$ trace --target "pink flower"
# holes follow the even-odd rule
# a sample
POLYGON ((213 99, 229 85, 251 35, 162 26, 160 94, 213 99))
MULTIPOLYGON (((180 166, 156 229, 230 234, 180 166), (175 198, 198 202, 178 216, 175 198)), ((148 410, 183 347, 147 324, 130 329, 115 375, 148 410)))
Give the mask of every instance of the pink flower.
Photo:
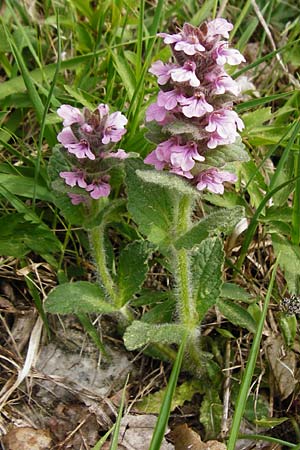
POLYGON ((78 140, 73 133, 70 127, 66 127, 58 134, 57 138, 60 143, 70 152, 68 153, 74 154, 77 158, 82 159, 87 157, 92 160, 95 160, 95 155, 91 152, 89 144, 86 140, 78 140))
POLYGON ((166 109, 162 106, 157 106, 159 105, 155 102, 150 105, 149 106, 146 112, 146 121, 149 122, 154 120, 157 122, 163 122, 166 116, 166 109))
POLYGON ((123 126, 127 124, 127 120, 125 116, 121 114, 122 113, 118 111, 109 115, 105 123, 103 134, 102 143, 107 145, 110 141, 114 142, 118 142, 126 132, 126 130, 123 126))
POLYGON ((222 66, 227 63, 227 64, 232 65, 237 65, 241 63, 246 61, 243 55, 236 49, 234 49, 228 48, 228 43, 225 41, 220 41, 217 45, 213 52, 213 55, 215 59, 217 64, 222 66))
POLYGON ((228 39, 229 37, 229 33, 227 33, 233 29, 233 25, 225 19, 223 18, 217 18, 207 23, 207 37, 209 38, 213 38, 216 36, 221 36, 228 39))
POLYGON ((220 137, 224 138, 228 138, 232 136, 236 136, 237 134, 236 129, 242 131, 244 127, 244 123, 239 117, 236 112, 231 110, 222 109, 217 111, 212 112, 209 116, 209 122, 205 129, 207 131, 211 133, 216 132, 220 137))
POLYGON ((189 82, 190 86, 194 87, 198 87, 200 84, 200 82, 195 73, 196 67, 196 65, 194 61, 186 61, 183 66, 184 67, 175 68, 170 71, 172 80, 176 82, 182 83, 185 82, 189 82))
POLYGON ((205 115, 206 113, 211 112, 213 111, 213 107, 207 102, 206 102, 204 94, 199 95, 188 98, 183 98, 180 100, 180 104, 184 107, 182 107, 182 111, 185 116, 189 118, 196 117, 201 117, 205 115))
POLYGON ((213 149, 221 145, 227 145, 235 142, 237 134, 233 134, 230 136, 225 138, 220 136, 219 136, 217 132, 215 132, 210 135, 209 140, 207 143, 207 147, 211 149, 213 149))
POLYGON ((173 168, 180 169, 184 172, 189 172, 194 166, 196 161, 203 161, 206 159, 201 155, 199 155, 198 150, 197 144, 194 142, 190 142, 185 145, 178 145, 172 148, 170 158, 171 163, 173 168))
POLYGON ((223 182, 227 181, 232 183, 236 181, 237 179, 236 175, 226 171, 219 171, 215 168, 212 168, 199 173, 196 179, 197 183, 196 188, 201 191, 205 189, 205 188, 209 191, 213 193, 220 194, 224 194, 224 189, 223 182))
POLYGON ((64 119, 63 124, 66 127, 71 125, 77 123, 81 125, 84 124, 84 118, 81 112, 78 108, 73 107, 69 105, 60 105, 60 108, 58 108, 57 113, 60 117, 64 119))
POLYGON ((87 198, 84 196, 79 194, 69 193, 68 194, 69 198, 71 199, 71 203, 74 205, 78 205, 82 203, 86 203, 87 202, 87 198))
POLYGON ((154 151, 153 151, 144 159, 144 163, 154 165, 156 170, 162 170, 165 166, 170 164, 171 153, 175 151, 179 147, 177 138, 170 138, 170 139, 159 144, 154 151))
POLYGON ((229 92, 236 96, 240 94, 241 90, 237 82, 232 79, 226 72, 222 70, 217 70, 210 72, 205 75, 205 79, 210 82, 214 94, 224 94, 225 92, 229 92))
POLYGON ((169 91, 163 92, 165 91, 160 91, 158 95, 157 104, 160 107, 162 107, 169 111, 172 110, 177 107, 178 101, 179 103, 182 98, 184 98, 181 93, 178 90, 174 89, 176 90, 169 91))
POLYGON ((157 76, 158 78, 158 84, 163 85, 164 85, 169 81, 170 77, 170 71, 174 69, 174 68, 178 68, 178 65, 172 63, 166 64, 165 64, 161 61, 159 60, 154 62, 151 66, 149 70, 149 72, 157 76))
POLYGON ((107 197, 110 193, 111 188, 109 184, 105 182, 99 181, 98 181, 87 186, 86 189, 90 194, 91 197, 96 200, 100 198, 101 197, 107 197))
POLYGON ((82 171, 78 171, 74 172, 70 171, 71 172, 61 172, 59 173, 60 177, 64 178, 66 184, 72 187, 76 186, 77 185, 82 188, 86 188, 87 186, 87 184, 84 179, 84 174, 82 171))
POLYGON ((187 24, 185 24, 181 33, 172 35, 165 33, 160 33, 157 35, 164 38, 164 43, 169 44, 175 44, 173 48, 177 51, 183 51, 187 55, 191 56, 196 54, 197 52, 201 52, 205 51, 205 47, 201 44, 198 37, 191 26, 187 24))

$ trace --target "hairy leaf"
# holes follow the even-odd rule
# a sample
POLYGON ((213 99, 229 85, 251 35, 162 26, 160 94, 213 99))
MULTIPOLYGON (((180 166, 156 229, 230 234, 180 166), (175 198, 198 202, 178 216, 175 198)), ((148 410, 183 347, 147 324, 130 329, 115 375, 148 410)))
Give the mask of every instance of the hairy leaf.
POLYGON ((128 350, 135 350, 148 344, 153 343, 175 343, 180 344, 182 340, 185 331, 183 327, 179 325, 175 324, 165 324, 155 325, 146 323, 139 321, 133 321, 131 325, 127 328, 124 335, 124 339, 125 345, 128 350))
POLYGON ((211 213, 207 216, 203 218, 186 233, 175 242, 175 246, 177 249, 184 248, 189 249, 198 244, 204 239, 208 237, 210 234, 214 235, 222 233, 230 233, 238 222, 245 216, 245 212, 244 208, 240 206, 229 209, 221 209, 211 213))
POLYGON ((165 172, 161 172, 154 170, 137 170, 137 175, 144 181, 148 183, 152 183, 166 188, 170 190, 174 190, 183 195, 197 196, 198 192, 187 183, 183 178, 173 174, 165 172))
POLYGON ((239 305, 229 300, 219 299, 217 301, 217 306, 220 311, 229 321, 235 325, 248 329, 250 332, 255 333, 257 328, 256 323, 252 316, 251 316, 249 312, 239 305))
POLYGON ((229 163, 240 161, 238 162, 244 162, 249 161, 249 156, 246 150, 245 151, 245 146, 242 142, 240 136, 234 143, 229 145, 223 146, 219 146, 215 149, 209 150, 205 155, 205 164, 215 167, 222 167, 229 163))
POLYGON ((133 295, 139 292, 148 272, 148 260, 154 250, 153 245, 146 241, 137 241, 129 244, 121 253, 119 261, 118 270, 117 282, 119 289, 119 295, 121 296, 123 305, 131 299, 133 295))
POLYGON ((193 283, 197 305, 197 310, 201 320, 209 308, 215 304, 220 294, 222 283, 222 271, 224 256, 222 241, 218 238, 208 238, 202 241, 199 246, 194 248, 192 255, 192 269, 193 283))
POLYGON ((114 307, 106 301, 105 293, 101 287, 95 284, 85 281, 80 281, 72 283, 64 283, 54 288, 49 294, 44 305, 47 312, 60 314, 81 313, 90 313, 95 312, 108 313, 112 313, 116 311, 114 307))
POLYGON ((286 280, 290 293, 296 294, 300 293, 300 276, 299 272, 300 262, 300 250, 299 246, 293 244, 286 238, 282 236, 276 234, 272 234, 272 240, 275 252, 278 257, 280 251, 279 264, 284 271, 286 280))

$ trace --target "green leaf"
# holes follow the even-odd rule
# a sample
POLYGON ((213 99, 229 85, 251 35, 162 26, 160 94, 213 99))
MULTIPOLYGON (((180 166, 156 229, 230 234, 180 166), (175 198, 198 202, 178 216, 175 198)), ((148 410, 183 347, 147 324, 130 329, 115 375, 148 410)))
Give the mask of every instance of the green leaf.
POLYGON ((222 283, 222 270, 224 258, 223 243, 219 238, 207 238, 201 242, 199 246, 194 248, 192 255, 192 269, 193 283, 197 304, 197 309, 201 321, 208 309, 215 304, 220 294, 222 283))
MULTIPOLYGON (((193 397, 196 393, 203 393, 205 390, 204 384, 197 380, 191 380, 183 383, 175 389, 171 404, 171 411, 173 411, 176 407, 183 406, 185 401, 191 401, 193 397)), ((166 387, 153 394, 150 394, 146 396, 140 401, 137 402, 135 406, 141 412, 148 414, 158 414, 160 410, 161 406, 166 390, 166 387)))
POLYGON ((199 419, 201 424, 205 427, 205 440, 212 438, 219 434, 221 427, 221 421, 223 410, 223 406, 217 391, 212 389, 213 388, 208 388, 201 403, 200 411, 200 415, 199 419))
POLYGON ((112 52, 113 60, 115 68, 117 72, 121 78, 125 88, 127 92, 128 98, 131 100, 134 94, 135 90, 136 81, 135 80, 135 76, 130 66, 127 61, 123 56, 116 52, 112 52))
POLYGON ((148 344, 153 343, 175 343, 180 344, 182 340, 185 330, 182 326, 175 324, 165 324, 155 325, 146 323, 139 321, 134 321, 127 328, 124 335, 124 341, 125 345, 128 350, 135 350, 148 344))
POLYGON ((195 124, 193 124, 190 120, 189 122, 177 121, 173 121, 172 123, 168 124, 163 127, 163 132, 167 132, 173 135, 175 135, 186 134, 188 139, 196 140, 202 140, 205 136, 205 132, 201 131, 201 128, 195 124))
POLYGON ((85 281, 80 281, 72 283, 66 283, 56 286, 49 294, 45 303, 45 308, 47 312, 60 314, 83 313, 101 312, 102 313, 112 313, 116 311, 114 307, 106 301, 105 292, 98 285, 85 281))
POLYGON ((252 303, 254 300, 252 295, 245 290, 245 289, 238 285, 233 283, 224 283, 222 286, 221 290, 220 297, 239 301, 247 303, 252 303))
POLYGON ((245 212, 244 208, 240 206, 229 209, 221 209, 213 212, 203 218, 186 233, 175 242, 175 246, 177 249, 184 248, 189 249, 196 245, 197 245, 211 234, 230 233, 238 222, 245 216, 245 212))
POLYGON ((247 185, 247 190, 250 196, 251 204, 256 207, 260 205, 264 197, 264 191, 267 192, 267 187, 263 178, 261 174, 258 170, 255 163, 251 160, 241 165, 241 169, 242 177, 245 181, 247 185), (248 184, 249 179, 252 181, 248 184))
POLYGON ((200 194, 193 188, 184 180, 180 177, 174 174, 152 170, 137 170, 136 173, 144 182, 156 184, 160 186, 164 187, 170 190, 174 190, 183 195, 196 196, 200 194))
POLYGON ((270 107, 266 107, 264 108, 257 109, 254 111, 249 112, 243 114, 242 118, 245 125, 245 128, 247 135, 253 131, 258 127, 262 126, 264 122, 271 120, 273 117, 273 115, 270 107))
POLYGON ((137 241, 131 243, 121 252, 119 261, 117 277, 117 282, 122 305, 128 302, 133 296, 135 294, 139 292, 146 278, 148 270, 148 260, 153 252, 154 250, 153 245, 146 241, 137 241))
POLYGON ((288 347, 292 347, 294 344, 297 332, 297 319, 295 315, 296 314, 291 315, 281 314, 279 321, 280 326, 285 342, 288 347))
POLYGON ((234 143, 229 145, 223 146, 218 146, 216 149, 210 150, 205 154, 205 165, 216 167, 222 167, 228 163, 237 162, 245 162, 249 161, 249 156, 246 150, 245 151, 245 146, 242 142, 241 138, 238 138, 234 143))
POLYGON ((244 328, 247 328, 250 332, 255 333, 256 331, 256 322, 248 312, 244 308, 237 304, 229 300, 219 299, 217 301, 217 305, 222 315, 224 315, 232 324, 237 325, 244 328))
POLYGON ((300 249, 298 245, 293 244, 286 238, 282 236, 278 235, 272 234, 272 240, 274 248, 275 254, 279 256, 279 264, 284 271, 286 280, 290 293, 298 294, 300 287, 300 276, 299 272, 300 262, 300 249))
POLYGON ((59 252, 61 249, 61 245, 55 234, 45 227, 25 220, 23 214, 14 213, 16 214, 8 214, 0 219, 0 254, 8 256, 21 257, 32 251, 44 257, 50 253, 59 252))
POLYGON ((8 174, 0 173, 0 184, 4 185, 8 191, 16 195, 23 196, 23 197, 32 198, 35 191, 35 198, 42 200, 52 202, 53 198, 52 194, 47 187, 39 184, 37 184, 35 188, 35 179, 19 175, 8 174))
POLYGON ((128 195, 128 209, 133 219, 139 226, 140 232, 147 236, 148 240, 163 247, 168 245, 171 241, 174 233, 174 211, 176 200, 174 193, 165 189, 161 186, 150 183, 144 182, 141 178, 136 175, 136 170, 145 167, 141 161, 137 160, 126 161, 126 180, 128 195))

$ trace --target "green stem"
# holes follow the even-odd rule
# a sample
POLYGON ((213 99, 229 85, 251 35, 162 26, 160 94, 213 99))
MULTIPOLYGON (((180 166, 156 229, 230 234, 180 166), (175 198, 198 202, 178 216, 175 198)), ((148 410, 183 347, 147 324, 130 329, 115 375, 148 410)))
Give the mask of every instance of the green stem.
MULTIPOLYGON (((190 252, 185 249, 181 249, 174 252, 176 264, 176 269, 175 273, 177 285, 179 305, 178 306, 178 311, 181 323, 185 325, 189 330, 194 329, 198 322, 195 301, 194 303, 192 284, 190 278, 190 252)), ((191 223, 192 201, 189 196, 184 196, 179 200, 175 228, 177 237, 178 237, 189 230, 191 223)))
POLYGON ((90 243, 91 248, 97 269, 98 274, 103 287, 107 293, 111 304, 112 302, 115 306, 117 297, 116 288, 107 267, 106 256, 104 242, 104 223, 98 226, 91 229, 89 233, 90 243))

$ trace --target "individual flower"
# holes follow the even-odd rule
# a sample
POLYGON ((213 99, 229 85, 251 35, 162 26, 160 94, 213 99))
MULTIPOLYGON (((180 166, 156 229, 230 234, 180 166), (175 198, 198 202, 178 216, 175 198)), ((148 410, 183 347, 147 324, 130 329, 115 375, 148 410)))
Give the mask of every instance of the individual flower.
POLYGON ((199 37, 196 32, 194 33, 189 24, 185 24, 181 33, 176 34, 172 35, 165 33, 159 33, 158 36, 163 37, 166 44, 175 44, 173 48, 177 51, 183 51, 187 55, 192 56, 199 52, 203 52, 207 49, 200 43, 199 37))
POLYGON ((66 127, 71 125, 77 123, 81 125, 84 124, 84 118, 82 114, 78 108, 67 105, 65 104, 58 108, 57 113, 60 117, 64 119, 62 124, 66 127))
POLYGON ((236 130, 242 131, 244 127, 244 124, 235 111, 223 109, 216 111, 212 112, 208 117, 208 124, 205 128, 205 130, 212 133, 216 132, 220 137, 227 138, 238 135, 236 130))
POLYGON ((233 49, 228 47, 228 43, 225 41, 220 41, 214 50, 213 55, 218 65, 222 66, 227 63, 227 64, 232 65, 237 65, 241 63, 246 61, 244 57, 237 49, 233 49))
POLYGON ((171 75, 170 74, 171 70, 178 68, 178 65, 174 64, 164 64, 162 61, 158 60, 152 64, 149 70, 149 72, 157 76, 158 78, 158 84, 163 85, 167 84, 169 80, 171 75))
POLYGON ((84 140, 85 139, 78 140, 73 133, 71 127, 66 127, 58 134, 57 138, 60 143, 70 152, 68 153, 74 154, 77 158, 81 159, 86 158, 93 160, 95 159, 95 155, 91 150, 88 141, 84 140))
POLYGON ((196 69, 196 63, 193 61, 186 61, 182 67, 175 68, 170 70, 171 77, 173 81, 180 83, 187 82, 193 87, 198 87, 200 84, 200 82, 196 75, 195 71, 196 69))
POLYGON ((209 82, 211 86, 212 93, 217 95, 221 95, 227 92, 231 93, 236 96, 240 95, 241 89, 238 83, 234 80, 222 69, 218 67, 218 69, 207 73, 205 76, 205 80, 209 82))
POLYGON ((215 168, 211 168, 206 170, 199 173, 196 179, 196 188, 201 191, 205 189, 213 193, 218 194, 224 194, 224 188, 223 184, 225 181, 233 183, 238 179, 235 174, 225 171, 220 171, 215 168))
POLYGON ((118 142, 126 132, 126 130, 124 127, 127 123, 127 118, 118 111, 114 113, 113 113, 108 116, 104 126, 102 142, 103 144, 107 144, 110 142, 118 142))
POLYGON ((84 174, 82 171, 78 170, 79 171, 71 172, 73 171, 65 172, 61 172, 59 173, 60 177, 64 178, 66 184, 72 187, 73 187, 77 185, 82 188, 86 188, 87 184, 84 178, 84 174))
POLYGON ((225 19, 223 18, 217 18, 207 23, 207 39, 213 38, 216 36, 221 36, 227 39, 229 38, 229 33, 227 33, 233 29, 233 25, 225 19))
POLYGON ((208 103, 205 99, 204 93, 199 95, 197 94, 192 97, 186 98, 185 97, 180 100, 180 103, 182 107, 182 111, 185 117, 191 118, 194 117, 201 117, 208 113, 213 111, 213 106, 208 103))
POLYGON ((144 163, 154 165, 156 170, 162 170, 166 165, 170 165, 171 161, 170 156, 171 158, 171 153, 175 151, 179 145, 177 138, 170 138, 170 139, 159 144, 144 160, 144 163))
POLYGON ((185 145, 178 145, 171 148, 170 160, 172 167, 176 169, 180 169, 184 172, 189 172, 194 166, 196 161, 203 161, 206 159, 198 153, 198 148, 196 142, 189 142, 185 145))
POLYGON ((181 93, 181 92, 175 89, 174 90, 168 91, 160 91, 158 95, 157 101, 157 105, 169 111, 175 109, 180 101, 184 98, 181 93))
POLYGON ((110 193, 111 188, 109 184, 103 181, 98 181, 90 184, 86 187, 86 191, 90 193, 90 195, 93 199, 97 200, 102 197, 107 197, 110 193))
POLYGON ((146 121, 148 122, 153 121, 162 122, 164 121, 166 117, 167 111, 164 106, 159 106, 156 101, 147 108, 146 115, 146 121))

